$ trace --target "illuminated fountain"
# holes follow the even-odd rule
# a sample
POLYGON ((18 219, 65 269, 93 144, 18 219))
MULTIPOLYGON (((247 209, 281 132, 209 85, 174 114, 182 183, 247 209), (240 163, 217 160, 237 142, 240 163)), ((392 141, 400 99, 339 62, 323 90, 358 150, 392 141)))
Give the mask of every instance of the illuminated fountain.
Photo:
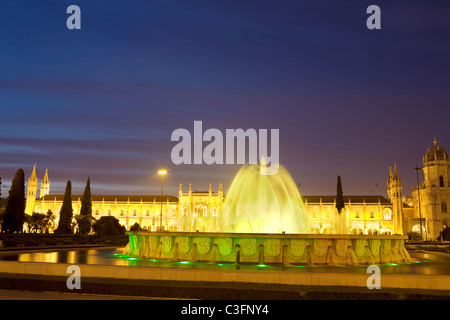
POLYGON ((346 234, 345 217, 336 213, 335 234, 310 234, 309 224, 298 189, 288 171, 280 165, 278 173, 271 175, 260 174, 264 166, 246 165, 238 172, 228 192, 220 217, 220 232, 154 232, 142 231, 129 233, 129 242, 123 254, 143 258, 173 261, 243 263, 296 265, 329 264, 354 265, 398 262, 411 260, 404 246, 407 236, 391 235, 362 235, 346 234))
POLYGON ((228 223, 222 230, 226 232, 253 233, 289 233, 302 234, 309 233, 309 224, 298 189, 289 173, 285 168, 281 166, 276 174, 272 175, 265 175, 261 173, 265 166, 252 165, 247 165, 240 169, 233 182, 226 197, 223 210, 228 223))

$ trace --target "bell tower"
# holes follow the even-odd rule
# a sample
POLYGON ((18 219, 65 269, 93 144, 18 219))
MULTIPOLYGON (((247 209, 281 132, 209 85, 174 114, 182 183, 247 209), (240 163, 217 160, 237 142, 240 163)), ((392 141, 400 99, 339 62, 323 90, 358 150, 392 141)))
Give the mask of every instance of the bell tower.
POLYGON ((46 169, 46 172, 44 178, 41 183, 40 192, 40 198, 44 197, 44 196, 49 194, 50 188, 50 183, 48 177, 48 169, 46 169))
POLYGON ((397 170, 396 163, 394 163, 394 171, 392 172, 391 166, 389 169, 389 177, 387 181, 387 192, 388 200, 393 204, 393 208, 394 232, 398 234, 403 234, 403 207, 402 184, 401 179, 399 175, 397 170))
POLYGON ((27 191, 26 204, 26 208, 25 213, 29 214, 31 215, 34 211, 34 204, 36 199, 37 193, 37 186, 38 180, 36 176, 36 170, 35 172, 36 165, 37 164, 35 164, 31 175, 28 181, 27 191))
POLYGON ((423 158, 423 165, 424 179, 425 187, 430 187, 443 188, 450 187, 449 180, 450 170, 450 161, 447 152, 441 147, 437 143, 436 137, 435 139, 434 137, 433 146, 429 148, 427 152, 423 158))

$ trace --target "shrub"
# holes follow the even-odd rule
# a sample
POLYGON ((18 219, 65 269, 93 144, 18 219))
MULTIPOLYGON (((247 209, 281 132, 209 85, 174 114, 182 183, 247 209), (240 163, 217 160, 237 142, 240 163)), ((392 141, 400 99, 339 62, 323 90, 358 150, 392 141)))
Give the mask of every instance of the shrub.
POLYGON ((121 225, 118 219, 112 216, 103 216, 93 224, 93 228, 95 233, 100 236, 107 236, 124 235, 126 231, 126 230, 125 226, 121 225))
POLYGON ((142 229, 139 224, 139 223, 136 222, 136 223, 131 226, 129 230, 130 231, 132 232, 141 231, 142 229))
POLYGON ((408 240, 417 241, 421 241, 422 239, 422 237, 420 233, 416 232, 409 232, 407 234, 408 236, 408 240))
POLYGON ((83 215, 80 214, 75 217, 78 226, 78 230, 80 234, 84 235, 85 234, 89 234, 91 230, 92 226, 96 220, 93 216, 89 214, 83 215))

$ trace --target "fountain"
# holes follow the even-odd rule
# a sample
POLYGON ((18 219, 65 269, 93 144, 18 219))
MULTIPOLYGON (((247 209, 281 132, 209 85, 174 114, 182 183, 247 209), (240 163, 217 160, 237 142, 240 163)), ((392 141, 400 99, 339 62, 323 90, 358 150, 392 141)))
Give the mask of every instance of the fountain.
POLYGON ((298 189, 289 173, 284 167, 280 166, 278 172, 273 175, 262 175, 260 170, 264 170, 264 164, 260 166, 256 165, 247 165, 241 168, 234 179, 226 197, 223 210, 228 223, 223 230, 227 232, 252 233, 309 233, 309 224, 298 189))
POLYGON ((331 234, 311 234, 308 221, 298 189, 288 171, 283 166, 275 175, 262 175, 263 165, 246 165, 240 169, 229 190, 222 210, 220 232, 154 232, 142 231, 129 233, 129 242, 124 251, 125 255, 158 260, 224 263, 248 263, 294 265, 333 264, 348 265, 386 263, 410 261, 411 259, 403 244, 408 236, 394 235, 361 235, 347 234, 345 215, 336 214, 335 232, 331 234))

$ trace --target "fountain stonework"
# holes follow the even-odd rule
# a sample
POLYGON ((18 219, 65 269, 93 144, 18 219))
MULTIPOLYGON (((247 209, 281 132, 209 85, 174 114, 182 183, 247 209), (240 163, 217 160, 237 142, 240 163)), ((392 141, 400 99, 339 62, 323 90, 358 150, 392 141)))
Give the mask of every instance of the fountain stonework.
POLYGON ((174 261, 187 261, 194 262, 272 264, 292 265, 301 264, 311 265, 316 264, 345 265, 370 264, 378 264, 407 261, 411 260, 409 255, 404 246, 404 242, 407 236, 377 235, 343 235, 329 234, 325 235, 311 234, 264 234, 220 233, 148 232, 129 232, 130 241, 125 249, 124 254, 141 258, 174 261))
POLYGON ((129 242, 124 250, 124 254, 142 258, 161 260, 178 261, 225 263, 278 264, 285 265, 308 264, 350 265, 365 264, 378 264, 407 261, 411 260, 404 244, 408 236, 398 235, 363 235, 347 234, 345 217, 336 212, 336 224, 334 234, 311 234, 308 221, 298 189, 288 171, 280 165, 277 175, 261 175, 264 165, 246 165, 239 170, 227 194, 220 218, 219 232, 154 232, 142 231, 129 233, 129 242))

